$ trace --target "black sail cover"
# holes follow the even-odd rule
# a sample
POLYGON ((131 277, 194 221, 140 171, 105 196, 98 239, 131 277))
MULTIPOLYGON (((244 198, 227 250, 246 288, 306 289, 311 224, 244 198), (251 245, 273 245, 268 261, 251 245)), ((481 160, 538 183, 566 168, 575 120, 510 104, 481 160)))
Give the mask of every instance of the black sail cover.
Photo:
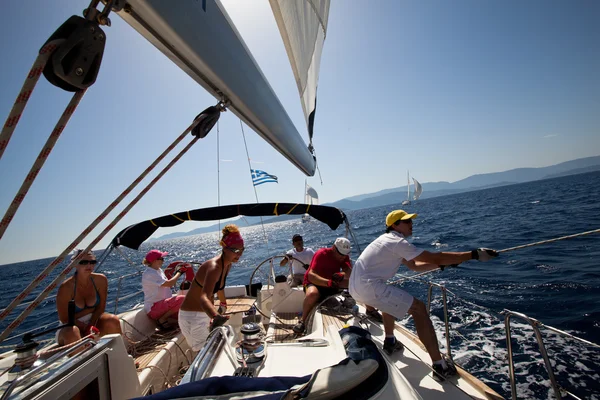
POLYGON ((171 227, 179 225, 187 221, 213 221, 227 219, 239 216, 265 216, 298 215, 308 214, 314 218, 326 224, 333 230, 337 229, 341 223, 346 222, 346 216, 342 210, 334 207, 317 205, 286 203, 261 203, 255 204, 230 205, 190 210, 163 216, 138 223, 124 229, 112 240, 112 246, 123 246, 137 250, 142 243, 146 240, 160 227, 171 227))

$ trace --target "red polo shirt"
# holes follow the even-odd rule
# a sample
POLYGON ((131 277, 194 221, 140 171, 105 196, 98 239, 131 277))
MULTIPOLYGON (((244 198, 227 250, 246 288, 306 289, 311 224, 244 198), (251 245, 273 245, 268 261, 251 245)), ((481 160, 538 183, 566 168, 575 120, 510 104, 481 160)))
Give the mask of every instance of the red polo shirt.
POLYGON ((341 262, 337 257, 336 250, 333 248, 324 248, 317 250, 305 275, 303 284, 306 285, 310 283, 308 279, 308 274, 311 270, 318 275, 326 279, 331 279, 334 273, 340 272, 343 267, 351 268, 350 258, 347 254, 341 262))

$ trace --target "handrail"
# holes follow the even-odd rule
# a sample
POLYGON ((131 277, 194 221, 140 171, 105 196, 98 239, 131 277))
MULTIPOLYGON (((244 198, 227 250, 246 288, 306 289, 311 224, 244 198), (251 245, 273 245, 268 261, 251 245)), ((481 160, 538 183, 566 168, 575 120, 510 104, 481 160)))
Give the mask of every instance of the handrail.
POLYGON ((206 343, 203 347, 201 351, 195 359, 190 368, 191 370, 190 377, 192 382, 203 379, 208 372, 210 367, 214 365, 218 357, 217 356, 223 347, 226 337, 224 333, 224 329, 218 328, 213 331, 209 336, 206 343))
MULTIPOLYGON (((110 284, 118 280, 120 285, 120 280, 125 277, 127 277, 135 275, 140 275, 144 272, 143 271, 139 271, 137 272, 108 280, 109 287, 111 285, 110 284)), ((22 308, 27 306, 31 304, 35 300, 32 300, 32 301, 20 303, 19 305, 15 306, 15 309, 22 308)), ((53 300, 56 298, 56 294, 52 296, 46 296, 45 301, 53 300)), ((4 312, 4 309, 1 309, 0 312, 4 312)))
POLYGON ((510 319, 513 317, 521 318, 530 324, 534 331, 539 350, 541 354, 555 395, 557 399, 563 399, 562 391, 564 391, 574 398, 578 397, 560 387, 555 378, 549 358, 540 332, 539 327, 543 327, 551 331, 576 340, 588 345, 600 348, 600 345, 594 343, 578 337, 553 327, 545 325, 536 319, 521 313, 505 309, 501 312, 505 317, 505 326, 509 368, 509 372, 511 387, 512 400, 517 400, 516 385, 516 379, 514 370, 514 366, 511 337, 510 319))
POLYGON ((121 284, 123 279, 128 277, 140 275, 142 274, 141 270, 133 273, 126 275, 121 276, 118 281, 117 293, 116 294, 114 310, 114 314, 116 314, 119 301, 119 296, 121 288, 121 284))
POLYGON ((445 286, 432 282, 428 282, 429 284, 428 293, 427 310, 428 316, 430 313, 433 286, 436 286, 440 288, 442 295, 444 311, 444 315, 445 325, 447 355, 452 361, 452 357, 450 343, 449 319, 448 317, 447 294, 446 295, 447 290, 445 286))
POLYGON ((557 399, 562 399, 560 388, 555 378, 540 332, 537 325, 542 325, 539 321, 524 314, 504 309, 502 313, 505 315, 505 326, 507 345, 509 369, 509 373, 511 385, 511 394, 513 400, 517 400, 516 385, 516 379, 514 369, 514 364, 512 352, 511 334, 510 325, 510 318, 513 316, 523 319, 531 325, 534 331, 540 352, 543 358, 553 390, 557 399))
POLYGON ((17 386, 30 380, 40 371, 48 368, 48 366, 58 359, 67 355, 71 353, 75 350, 89 343, 95 344, 95 340, 88 338, 82 341, 76 345, 68 348, 52 356, 45 362, 39 365, 30 371, 26 374, 12 381, 10 385, 2 395, 1 400, 7 399, 17 386))

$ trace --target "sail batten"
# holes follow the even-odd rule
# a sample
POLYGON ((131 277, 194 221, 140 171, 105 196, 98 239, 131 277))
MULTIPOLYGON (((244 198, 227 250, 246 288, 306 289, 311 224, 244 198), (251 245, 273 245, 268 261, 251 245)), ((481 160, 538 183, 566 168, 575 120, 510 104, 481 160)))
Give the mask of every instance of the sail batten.
POLYGON ((310 141, 312 142, 318 80, 323 46, 326 35, 330 0, 298 0, 294 1, 282 0, 270 0, 270 4, 283 40, 297 85, 306 121, 310 141))

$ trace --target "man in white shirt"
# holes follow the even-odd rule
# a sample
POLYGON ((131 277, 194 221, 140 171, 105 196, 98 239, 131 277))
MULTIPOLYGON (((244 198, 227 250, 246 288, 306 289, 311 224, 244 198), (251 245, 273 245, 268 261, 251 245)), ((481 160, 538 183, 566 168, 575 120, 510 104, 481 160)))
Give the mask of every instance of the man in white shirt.
POLYGON ((303 239, 301 235, 295 234, 292 239, 292 242, 294 247, 286 253, 286 257, 280 262, 280 266, 285 266, 291 259, 292 274, 289 278, 291 287, 303 285, 304 276, 307 270, 310 265, 315 252, 312 248, 304 248, 303 239))
POLYGON ((355 300, 375 306, 383 312, 383 320, 386 337, 384 343, 383 350, 390 354, 404 347, 394 336, 394 326, 396 318, 401 318, 408 312, 413 317, 418 336, 427 350, 433 362, 434 378, 441 380, 456 373, 456 369, 450 360, 440 354, 436 334, 424 303, 398 287, 386 284, 386 281, 394 276, 402 263, 415 272, 423 272, 451 265, 455 266, 467 260, 476 259, 480 261, 487 261, 498 255, 494 250, 481 248, 467 252, 446 252, 432 253, 416 247, 406 240, 412 233, 412 221, 418 214, 409 214, 402 210, 394 210, 386 216, 386 232, 369 244, 359 257, 350 276, 349 291, 355 300))

